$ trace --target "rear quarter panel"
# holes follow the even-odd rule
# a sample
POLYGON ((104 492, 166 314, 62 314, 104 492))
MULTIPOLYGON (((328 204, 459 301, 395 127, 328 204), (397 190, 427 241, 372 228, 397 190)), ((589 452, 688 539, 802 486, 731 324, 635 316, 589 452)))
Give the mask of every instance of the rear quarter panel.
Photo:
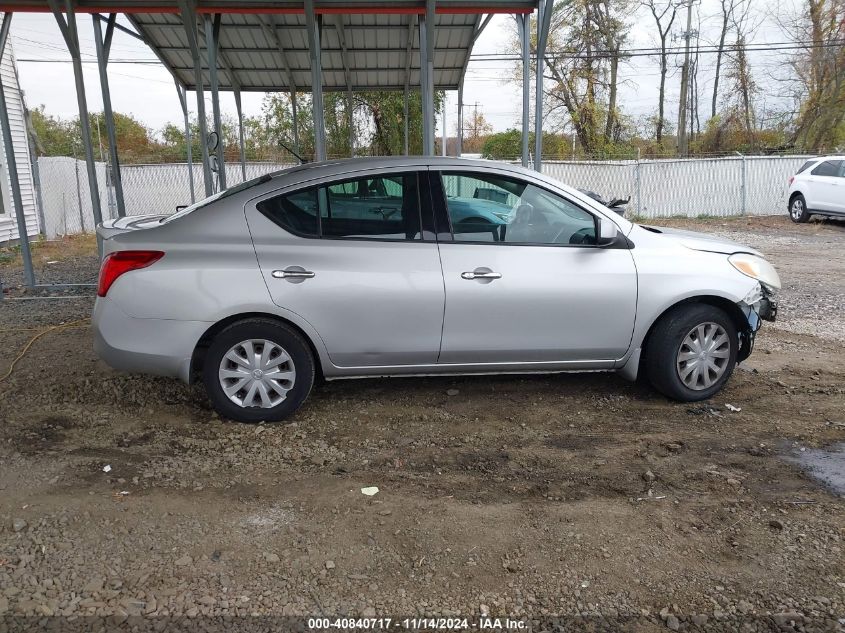
POLYGON ((151 229, 122 234, 107 241, 106 251, 137 249, 162 250, 166 256, 148 268, 129 272, 117 279, 107 294, 128 316, 139 318, 202 321, 210 325, 239 314, 262 313, 279 316, 297 325, 313 342, 320 356, 324 357, 325 349, 319 336, 312 326, 298 315, 273 304, 259 267, 244 213, 244 195, 238 194, 202 208, 184 217, 151 229))

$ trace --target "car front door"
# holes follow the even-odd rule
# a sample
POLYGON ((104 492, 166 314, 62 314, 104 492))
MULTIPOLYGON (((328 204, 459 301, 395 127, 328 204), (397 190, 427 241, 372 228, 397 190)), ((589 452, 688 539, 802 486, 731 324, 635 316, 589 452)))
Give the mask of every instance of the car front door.
POLYGON ((430 233, 424 241, 421 229, 418 177, 417 172, 381 170, 377 175, 358 175, 292 191, 268 194, 247 204, 246 213, 262 273, 274 303, 299 315, 310 323, 322 339, 333 364, 340 367, 364 367, 435 363, 439 350, 444 302, 444 289, 437 245, 430 233))
POLYGON ((488 172, 444 171, 431 173, 435 207, 440 203, 438 218, 442 223, 444 206, 450 221, 449 234, 437 227, 446 296, 440 363, 499 363, 588 362, 598 367, 609 367, 626 353, 630 345, 636 312, 637 275, 629 249, 596 247, 597 217, 571 201, 537 185, 507 176, 492 175, 488 172), (502 210, 491 210, 488 203, 493 189, 502 210), (477 202, 477 212, 467 211, 477 202))
POLYGON ((826 160, 815 167, 808 176, 811 183, 810 198, 807 202, 808 208, 824 211, 830 211, 840 213, 845 213, 845 179, 841 175, 844 161, 838 160, 826 160))

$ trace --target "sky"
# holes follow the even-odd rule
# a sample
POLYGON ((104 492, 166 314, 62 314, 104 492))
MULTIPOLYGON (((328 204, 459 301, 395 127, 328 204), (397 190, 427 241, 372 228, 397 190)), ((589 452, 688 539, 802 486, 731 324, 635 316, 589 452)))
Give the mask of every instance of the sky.
MULTIPOLYGON (((52 14, 19 13, 14 16, 11 28, 11 39, 18 62, 20 83, 30 109, 44 104, 49 114, 66 118, 75 117, 78 113, 72 70, 63 40, 52 14)), ((108 68, 114 111, 132 115, 155 132, 169 122, 181 124, 182 114, 173 80, 160 64, 121 64, 112 62, 108 68)), ((465 82, 464 97, 465 104, 475 104, 497 132, 521 125, 521 86, 502 78, 512 76, 515 62, 502 60, 475 60, 470 62, 465 82)), ((659 77, 658 57, 635 57, 621 65, 619 103, 627 114, 637 117, 656 112, 659 77)), ((757 26, 751 38, 752 43, 784 42, 786 38, 777 24, 795 11, 797 0, 753 0, 752 19, 757 26)), ((761 90, 761 98, 771 105, 779 102, 782 88, 776 80, 784 71, 787 51, 753 52, 750 57, 752 71, 761 90)), ((507 52, 513 23, 513 16, 495 15, 476 43, 473 55, 507 52)), ((718 35, 719 0, 702 0, 694 5, 693 30, 699 30, 701 45, 714 42, 718 35)), ((652 48, 657 42, 653 17, 641 6, 629 19, 627 48, 652 48)), ((156 60, 152 52, 131 36, 115 31, 111 59, 156 60)), ((709 110, 715 54, 701 56, 699 81, 702 107, 702 124, 709 110)), ((682 56, 670 60, 670 71, 667 83, 667 117, 676 118, 682 56)), ((89 111, 100 111, 102 106, 96 63, 84 63, 83 67, 89 111)), ((95 60, 93 28, 89 15, 79 15, 77 19, 83 60, 95 60)), ((244 116, 261 114, 262 93, 243 93, 244 116)), ((446 125, 449 135, 454 134, 457 109, 457 92, 447 93, 446 125)), ((221 96, 221 110, 234 116, 235 108, 232 94, 223 92, 221 96)), ((682 10, 676 19, 671 32, 677 39, 684 28, 682 10)), ((441 133, 442 121, 438 121, 437 135, 441 133)), ((682 40, 676 39, 672 46, 680 46, 682 40)))

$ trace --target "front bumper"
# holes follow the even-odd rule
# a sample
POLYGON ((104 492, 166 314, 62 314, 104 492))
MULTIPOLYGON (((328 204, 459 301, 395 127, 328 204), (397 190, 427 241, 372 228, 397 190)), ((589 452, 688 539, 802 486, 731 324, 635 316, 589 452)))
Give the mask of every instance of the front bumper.
POLYGON ((92 318, 95 353, 111 367, 124 371, 178 377, 185 382, 189 382, 191 359, 197 342, 211 324, 206 322, 143 318, 135 318, 128 315, 113 301, 106 297, 97 299, 92 318))
POLYGON ((739 304, 741 309, 745 315, 748 323, 748 327, 740 331, 740 344, 737 357, 737 362, 741 362, 748 358, 753 350, 756 334, 762 324, 762 320, 775 321, 777 316, 778 308, 777 302, 768 290, 761 284, 760 289, 760 298, 751 305, 743 302, 739 304))

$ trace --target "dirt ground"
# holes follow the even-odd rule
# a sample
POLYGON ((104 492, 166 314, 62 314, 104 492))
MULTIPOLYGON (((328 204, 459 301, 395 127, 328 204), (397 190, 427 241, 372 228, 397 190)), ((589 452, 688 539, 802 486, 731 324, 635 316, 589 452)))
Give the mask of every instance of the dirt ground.
MULTIPOLYGON (((845 440, 845 223, 827 222, 796 226, 781 217, 725 220, 675 220, 672 225, 726 235, 761 249, 778 268, 784 283, 779 322, 763 326, 755 352, 714 400, 696 405, 671 403, 646 387, 604 374, 341 381, 319 385, 291 424, 253 426, 220 421, 200 390, 171 380, 115 373, 95 357, 87 323, 47 332, 35 341, 0 388, 0 611, 13 626, 44 625, 53 616, 112 616, 114 626, 143 613, 147 617, 241 615, 466 616, 477 623, 480 613, 535 619, 536 630, 546 616, 563 616, 561 631, 602 624, 608 630, 842 630, 845 611, 845 499, 806 474, 791 457, 845 440), (361 494, 367 486, 379 487, 375 496, 361 494)), ((0 307, 0 378, 32 336, 48 327, 88 317, 94 300, 84 295, 41 300, 11 287, 0 307)), ((40 275, 91 280, 96 277, 96 258, 75 248, 65 258, 60 247, 52 265, 39 259, 40 275)), ((6 288, 21 283, 16 261, 10 254, 0 268, 6 288)))

